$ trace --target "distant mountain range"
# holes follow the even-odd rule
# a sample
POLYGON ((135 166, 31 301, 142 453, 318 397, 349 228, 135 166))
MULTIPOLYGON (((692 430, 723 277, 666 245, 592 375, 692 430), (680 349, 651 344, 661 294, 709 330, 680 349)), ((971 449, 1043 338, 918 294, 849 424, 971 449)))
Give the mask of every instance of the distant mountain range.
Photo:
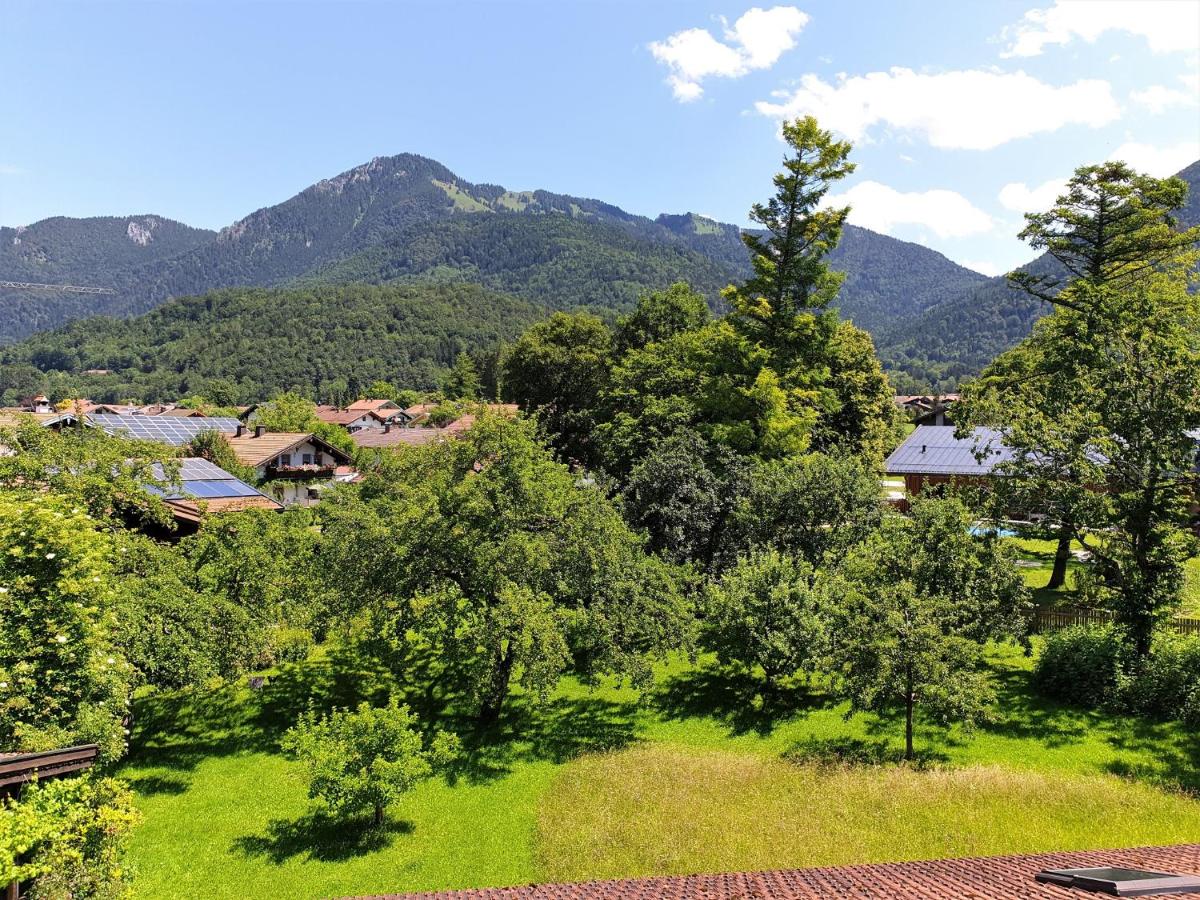
MULTIPOLYGON (((112 295, 84 295, 42 290, 0 292, 0 343, 9 343, 88 315, 134 317, 173 299, 233 287, 308 287, 363 282, 474 284, 546 309, 590 308, 614 312, 630 307, 640 292, 685 279, 717 304, 720 287, 746 276, 750 264, 737 227, 690 214, 643 218, 601 201, 541 191, 514 192, 495 185, 467 183, 436 161, 410 154, 380 158, 313 185, 283 203, 260 210, 216 233, 151 215, 81 219, 50 218, 24 228, 0 228, 0 279, 109 287, 112 295)), ((880 354, 901 388, 949 388, 1026 334, 1042 307, 1008 288, 1004 279, 991 279, 956 264, 928 248, 851 226, 833 255, 832 264, 848 274, 838 302, 841 313, 873 333, 880 354)), ((106 347, 119 340, 120 326, 105 324, 106 347)), ((1195 186, 1200 179, 1199 162, 1181 173, 1195 186)), ((16 346, 3 355, 9 363, 26 355, 16 346)), ((1184 218, 1196 219, 1196 193, 1184 218)))

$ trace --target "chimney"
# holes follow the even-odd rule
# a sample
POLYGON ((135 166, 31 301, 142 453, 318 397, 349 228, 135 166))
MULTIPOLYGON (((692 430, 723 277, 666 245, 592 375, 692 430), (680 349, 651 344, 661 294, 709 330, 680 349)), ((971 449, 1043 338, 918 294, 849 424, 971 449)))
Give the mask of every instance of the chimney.
POLYGON ((926 445, 922 445, 921 450, 921 452, 923 455, 926 451, 926 445))
POLYGON ((255 430, 254 437, 258 438, 263 436, 267 430, 264 425, 256 425, 255 430))
POLYGON ((243 424, 238 424, 235 433, 235 437, 240 437, 244 436, 247 427, 243 424))

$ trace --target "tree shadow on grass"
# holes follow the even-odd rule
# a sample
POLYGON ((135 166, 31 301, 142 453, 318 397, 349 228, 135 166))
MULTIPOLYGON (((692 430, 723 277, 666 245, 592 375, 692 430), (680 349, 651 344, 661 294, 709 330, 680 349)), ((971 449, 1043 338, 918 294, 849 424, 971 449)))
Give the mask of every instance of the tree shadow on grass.
POLYGON ((1200 738, 1194 733, 1173 723, 1139 720, 1130 723, 1125 731, 1109 738, 1108 743, 1118 751, 1126 751, 1142 759, 1134 761, 1120 757, 1106 764, 1105 770, 1122 777, 1144 781, 1200 796, 1200 738))
POLYGON ((810 737, 793 743, 782 755, 785 760, 800 765, 814 765, 824 768, 849 768, 904 764, 916 769, 925 769, 949 762, 949 757, 942 752, 928 748, 917 748, 914 760, 905 761, 903 749, 882 738, 877 740, 848 737, 823 738, 810 737))
POLYGON ((520 695, 509 698, 495 726, 480 728, 468 714, 445 720, 440 725, 455 730, 462 740, 463 752, 449 773, 451 781, 461 778, 473 783, 485 782, 508 774, 517 763, 545 761, 561 764, 584 754, 620 750, 635 743, 639 706, 632 702, 617 702, 594 696, 550 699, 543 702, 520 695))
POLYGON ((351 648, 339 648, 323 659, 286 665, 266 677, 258 690, 249 688, 246 677, 235 679, 213 688, 197 688, 153 694, 136 700, 132 743, 128 761, 131 765, 189 771, 206 758, 253 752, 277 752, 279 738, 309 707, 326 710, 336 706, 351 707, 362 701, 381 702, 395 687, 393 676, 351 648))
POLYGON ((763 736, 769 735, 779 725, 806 712, 835 705, 835 698, 808 685, 793 683, 770 689, 764 680, 744 671, 722 667, 714 661, 671 677, 655 689, 649 703, 662 714, 672 719, 703 718, 714 719, 729 727, 736 736, 753 732, 763 736))
POLYGON ((268 823, 265 833, 240 837, 233 842, 233 850, 246 857, 263 857, 278 866, 295 857, 303 856, 323 862, 341 862, 386 849, 398 836, 410 834, 414 829, 410 822, 387 820, 377 827, 368 818, 339 819, 317 810, 293 820, 275 819, 268 823))
POLYGON ((184 793, 189 788, 189 782, 181 778, 171 776, 149 775, 144 775, 128 778, 127 783, 134 792, 142 796, 167 795, 176 795, 184 793))
POLYGON ((992 707, 992 718, 980 724, 980 730, 1003 737, 1037 742, 1047 748, 1057 749, 1081 742, 1097 729, 1109 727, 1111 718, 1095 711, 1071 707, 1040 695, 1035 689, 1030 671, 1006 666, 992 666, 991 674, 996 691, 996 700, 992 707))

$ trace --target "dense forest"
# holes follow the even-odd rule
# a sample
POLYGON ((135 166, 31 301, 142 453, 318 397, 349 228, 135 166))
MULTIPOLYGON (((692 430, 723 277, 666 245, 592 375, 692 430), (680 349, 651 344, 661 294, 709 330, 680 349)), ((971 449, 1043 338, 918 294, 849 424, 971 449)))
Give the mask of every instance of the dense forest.
POLYGON ((460 352, 487 348, 519 335, 526 326, 546 314, 541 306, 473 284, 319 285, 283 291, 257 288, 231 289, 173 301, 135 320, 95 318, 37 335, 0 352, 0 401, 10 404, 36 390, 49 390, 54 397, 85 395, 97 400, 143 399, 149 402, 200 393, 228 403, 247 402, 293 388, 313 397, 349 394, 377 379, 423 389, 434 388, 460 352), (107 370, 107 374, 79 375, 86 370, 107 370))

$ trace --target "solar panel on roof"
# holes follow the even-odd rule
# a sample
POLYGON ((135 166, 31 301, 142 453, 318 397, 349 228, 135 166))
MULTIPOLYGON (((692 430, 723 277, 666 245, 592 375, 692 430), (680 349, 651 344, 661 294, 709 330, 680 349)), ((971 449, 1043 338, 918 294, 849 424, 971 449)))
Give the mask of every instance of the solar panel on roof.
POLYGON ((95 414, 87 417, 89 422, 102 428, 110 434, 123 434, 132 438, 156 441, 178 446, 188 443, 199 433, 212 430, 233 434, 241 423, 235 417, 208 417, 186 418, 147 416, 131 416, 107 414, 95 414))

